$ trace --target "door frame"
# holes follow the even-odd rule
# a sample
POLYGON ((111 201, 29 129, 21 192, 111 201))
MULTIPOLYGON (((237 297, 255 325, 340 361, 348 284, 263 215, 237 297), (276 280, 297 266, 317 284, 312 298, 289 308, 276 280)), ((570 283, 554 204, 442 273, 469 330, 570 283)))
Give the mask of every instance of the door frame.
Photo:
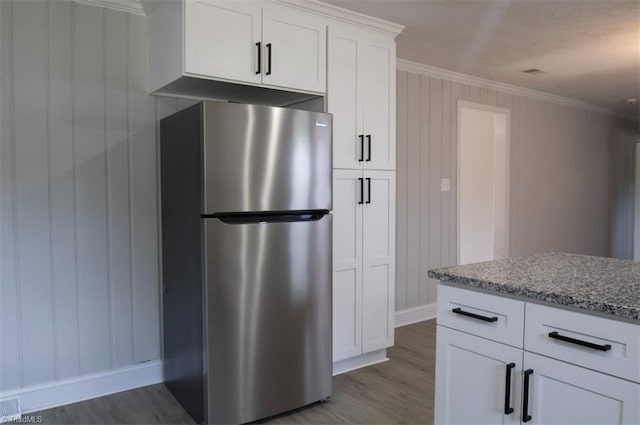
POLYGON ((635 170, 635 189, 634 230, 634 242, 633 257, 635 261, 640 261, 640 135, 637 135, 636 150, 635 159, 636 157, 635 170))
POLYGON ((506 257, 510 257, 510 246, 509 242, 510 230, 510 196, 511 158, 511 110, 509 109, 490 105, 462 100, 458 100, 457 105, 456 126, 457 130, 456 143, 456 264, 460 265, 460 239, 461 235, 460 228, 460 223, 461 169, 460 165, 461 149, 461 113, 463 108, 474 109, 499 114, 504 114, 506 119, 506 155, 507 159, 506 174, 506 199, 505 230, 505 251, 506 257))

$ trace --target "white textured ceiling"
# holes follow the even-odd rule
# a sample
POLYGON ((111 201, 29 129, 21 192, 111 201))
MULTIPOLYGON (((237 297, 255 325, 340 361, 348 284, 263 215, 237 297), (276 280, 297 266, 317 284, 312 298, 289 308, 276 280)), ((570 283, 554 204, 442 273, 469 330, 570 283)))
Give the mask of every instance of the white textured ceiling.
POLYGON ((401 58, 462 73, 594 103, 636 118, 640 115, 640 105, 630 106, 624 101, 631 97, 640 98, 640 0, 436 0, 324 0, 331 4, 405 25, 405 29, 397 39, 397 55, 401 58), (527 75, 519 71, 530 68, 544 69, 547 74, 527 75))

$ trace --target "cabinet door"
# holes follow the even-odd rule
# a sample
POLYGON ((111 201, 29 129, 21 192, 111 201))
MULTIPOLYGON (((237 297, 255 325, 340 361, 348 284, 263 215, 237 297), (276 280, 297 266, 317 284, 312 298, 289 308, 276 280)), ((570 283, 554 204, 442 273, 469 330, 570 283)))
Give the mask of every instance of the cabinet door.
POLYGON ((328 49, 328 77, 327 98, 328 112, 333 113, 333 155, 335 168, 349 168, 353 169, 362 168, 364 157, 364 137, 361 141, 359 136, 363 135, 362 122, 362 116, 359 97, 361 81, 358 77, 358 40, 361 34, 336 26, 331 26, 329 30, 328 49))
POLYGON ((359 45, 359 76, 362 80, 361 91, 364 132, 367 138, 364 165, 365 169, 385 169, 392 170, 396 168, 395 134, 395 105, 396 101, 395 92, 396 88, 395 53, 395 42, 391 39, 382 39, 372 38, 363 40, 359 45))
POLYGON ((521 379, 522 373, 522 351, 518 349, 441 326, 437 326, 436 363, 435 424, 519 424, 521 379), (507 378, 510 378, 510 389, 507 393, 507 378), (506 406, 514 410, 510 413, 505 412, 506 406), (508 364, 514 364, 512 368, 508 368, 508 364))
POLYGON ((186 73, 208 77, 232 80, 257 84, 261 83, 261 76, 257 71, 258 64, 257 59, 258 53, 256 43, 261 41, 261 3, 254 1, 240 1, 197 0, 199 1, 184 1, 185 22, 184 46, 185 50, 184 65, 186 73))
POLYGON ((326 24, 320 20, 306 14, 292 11, 287 9, 274 7, 263 7, 263 15, 262 38, 264 45, 263 75, 262 80, 263 85, 321 93, 326 92, 326 24))
POLYGON ((395 269, 395 172, 387 171, 365 171, 364 176, 363 235, 363 321, 363 353, 392 346, 394 341, 395 269))
POLYGON ((525 352, 524 359, 525 369, 533 369, 529 390, 529 404, 528 413, 531 417, 530 424, 640 424, 640 384, 634 383, 590 370, 527 352, 525 352))
POLYGON ((360 354, 362 350, 362 336, 361 332, 362 312, 362 212, 363 204, 359 204, 362 196, 360 181, 362 175, 362 171, 346 170, 334 170, 333 183, 333 264, 334 270, 333 277, 333 362, 360 354))

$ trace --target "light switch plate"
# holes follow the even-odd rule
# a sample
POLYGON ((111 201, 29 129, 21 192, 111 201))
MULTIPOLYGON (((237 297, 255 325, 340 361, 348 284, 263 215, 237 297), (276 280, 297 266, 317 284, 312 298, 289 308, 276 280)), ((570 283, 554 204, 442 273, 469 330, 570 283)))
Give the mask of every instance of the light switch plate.
POLYGON ((442 178, 441 181, 441 191, 444 192, 449 192, 450 190, 450 179, 448 178, 442 178))

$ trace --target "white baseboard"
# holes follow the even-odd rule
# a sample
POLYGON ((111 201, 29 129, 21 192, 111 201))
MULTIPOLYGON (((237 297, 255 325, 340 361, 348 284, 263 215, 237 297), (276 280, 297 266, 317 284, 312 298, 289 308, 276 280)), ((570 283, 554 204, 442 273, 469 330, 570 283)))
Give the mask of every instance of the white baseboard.
POLYGON ((40 384, 7 391, 0 392, 0 399, 11 397, 20 397, 20 403, 23 414, 60 406, 111 394, 132 389, 163 382, 162 361, 156 360, 135 365, 124 367, 113 370, 80 376, 44 384, 40 384))
POLYGON ((395 314, 395 328, 427 320, 434 319, 436 316, 437 309, 437 305, 438 304, 435 303, 398 311, 395 314))
POLYGON ((367 353, 354 357, 338 361, 333 363, 333 374, 334 376, 364 367, 383 362, 389 360, 386 354, 386 349, 379 350, 367 353))

